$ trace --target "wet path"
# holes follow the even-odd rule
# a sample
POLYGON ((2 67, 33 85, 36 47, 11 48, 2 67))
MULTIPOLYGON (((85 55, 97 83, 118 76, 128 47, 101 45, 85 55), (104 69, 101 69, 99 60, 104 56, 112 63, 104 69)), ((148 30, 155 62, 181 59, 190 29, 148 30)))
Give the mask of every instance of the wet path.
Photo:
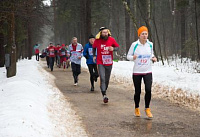
POLYGON ((56 67, 52 73, 48 68, 45 67, 46 70, 51 73, 56 77, 55 82, 56 85, 66 97, 73 104, 73 108, 82 119, 84 125, 86 129, 90 136, 95 137, 161 137, 165 136, 170 137, 200 137, 200 116, 199 112, 192 112, 186 108, 182 108, 175 104, 159 99, 153 98, 151 103, 151 107, 154 117, 151 121, 145 117, 144 108, 144 94, 141 95, 141 101, 140 105, 141 113, 142 117, 138 118, 134 118, 133 91, 132 87, 127 87, 123 84, 121 84, 111 81, 107 93, 109 100, 108 104, 103 103, 99 88, 99 82, 96 83, 95 92, 90 92, 89 77, 89 73, 85 70, 82 69, 82 72, 79 78, 79 84, 75 87, 73 83, 71 68, 65 71, 56 67))

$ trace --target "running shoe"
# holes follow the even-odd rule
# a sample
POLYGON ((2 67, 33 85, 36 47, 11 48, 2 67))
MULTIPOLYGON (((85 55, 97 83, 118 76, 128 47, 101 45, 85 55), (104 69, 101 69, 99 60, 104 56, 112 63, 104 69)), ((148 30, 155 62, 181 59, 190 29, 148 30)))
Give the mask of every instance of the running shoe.
POLYGON ((104 103, 108 103, 108 99, 104 94, 103 101, 104 103))
POLYGON ((135 117, 140 117, 141 116, 140 111, 140 109, 139 108, 135 108, 135 117))
POLYGON ((145 111, 148 118, 153 118, 153 116, 151 112, 150 108, 146 108, 145 111))

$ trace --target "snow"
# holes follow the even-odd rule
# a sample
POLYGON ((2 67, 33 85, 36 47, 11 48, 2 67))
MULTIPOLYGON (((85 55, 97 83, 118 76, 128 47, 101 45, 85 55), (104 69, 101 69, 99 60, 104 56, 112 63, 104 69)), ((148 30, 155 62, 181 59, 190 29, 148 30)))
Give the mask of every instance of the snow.
POLYGON ((6 78, 6 72, 5 68, 0 68, 0 136, 4 137, 9 136, 16 137, 20 136, 21 137, 33 136, 42 137, 52 137, 54 136, 59 137, 72 136, 76 137, 83 136, 87 136, 86 132, 81 123, 81 121, 74 110, 72 110, 71 105, 66 99, 62 93, 55 87, 53 81, 54 77, 46 72, 39 63, 34 60, 22 60, 17 63, 17 76, 10 78, 6 78))

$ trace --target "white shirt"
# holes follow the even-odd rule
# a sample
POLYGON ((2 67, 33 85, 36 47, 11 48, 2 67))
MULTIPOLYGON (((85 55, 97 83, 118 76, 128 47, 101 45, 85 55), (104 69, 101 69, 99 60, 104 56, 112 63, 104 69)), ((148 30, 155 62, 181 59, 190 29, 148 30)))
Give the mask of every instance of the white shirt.
POLYGON ((153 56, 154 58, 153 49, 153 43, 148 40, 147 41, 144 45, 139 42, 141 41, 137 40, 136 42, 133 42, 131 46, 127 55, 127 59, 131 61, 134 61, 134 62, 133 73, 137 73, 142 74, 151 73, 152 71, 152 62, 151 60, 153 56), (137 55, 137 58, 134 60, 133 60, 133 56, 136 55, 137 55))

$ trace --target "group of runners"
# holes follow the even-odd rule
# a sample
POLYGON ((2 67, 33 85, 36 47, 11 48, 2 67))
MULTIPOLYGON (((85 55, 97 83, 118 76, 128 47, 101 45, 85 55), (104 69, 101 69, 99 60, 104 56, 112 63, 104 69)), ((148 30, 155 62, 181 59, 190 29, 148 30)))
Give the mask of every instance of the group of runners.
MULTIPOLYGON (((59 67, 63 66, 64 70, 69 67, 71 61, 71 67, 74 80, 74 86, 77 86, 79 78, 78 77, 81 72, 81 59, 83 56, 86 58, 86 62, 90 75, 90 81, 91 87, 90 91, 94 91, 94 81, 95 83, 100 76, 100 88, 103 98, 103 102, 108 103, 107 91, 113 64, 113 52, 119 50, 119 45, 113 37, 111 37, 111 33, 109 29, 105 27, 101 27, 97 35, 93 37, 93 35, 89 36, 89 41, 84 47, 78 42, 76 37, 73 37, 70 46, 62 44, 61 47, 58 43, 55 47, 51 42, 48 47, 44 50, 42 55, 45 54, 47 62, 47 66, 53 71, 54 61, 57 65, 59 67)), ((135 117, 141 117, 139 106, 141 90, 141 84, 143 79, 145 86, 145 111, 148 118, 152 118, 153 116, 150 109, 151 94, 152 82, 152 68, 151 66, 152 62, 156 62, 157 60, 153 53, 153 43, 148 40, 148 31, 147 27, 143 26, 138 29, 138 40, 132 43, 132 44, 127 55, 127 59, 134 62, 132 78, 133 78, 133 82, 135 89, 134 99, 135 105, 135 117)))

